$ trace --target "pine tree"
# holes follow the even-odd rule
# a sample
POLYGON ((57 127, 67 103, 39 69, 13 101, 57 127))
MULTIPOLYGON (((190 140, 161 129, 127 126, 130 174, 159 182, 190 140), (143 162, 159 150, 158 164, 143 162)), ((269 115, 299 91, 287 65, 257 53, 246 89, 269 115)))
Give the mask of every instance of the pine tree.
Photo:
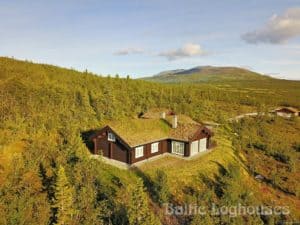
POLYGON ((156 172, 156 176, 154 185, 154 189, 155 197, 157 198, 157 202, 161 205, 164 203, 168 202, 170 195, 170 194, 167 182, 167 176, 165 172, 161 170, 157 170, 156 172))
POLYGON ((67 225, 71 224, 72 217, 74 216, 75 212, 73 208, 73 189, 69 183, 65 173, 64 167, 60 166, 58 172, 57 176, 57 180, 55 190, 55 199, 53 207, 56 212, 56 224, 61 225, 67 225))
POLYGON ((127 210, 127 214, 129 222, 130 225, 156 225, 161 224, 157 218, 152 214, 150 209, 149 208, 149 203, 145 191, 142 180, 138 179, 136 183, 129 186, 129 198, 127 210))

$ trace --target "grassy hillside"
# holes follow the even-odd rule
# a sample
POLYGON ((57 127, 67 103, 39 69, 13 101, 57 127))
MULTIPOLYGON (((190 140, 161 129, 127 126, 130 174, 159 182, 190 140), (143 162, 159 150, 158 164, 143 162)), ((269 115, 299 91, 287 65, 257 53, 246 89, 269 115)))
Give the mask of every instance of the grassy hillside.
POLYGON ((183 70, 174 70, 162 72, 155 76, 143 78, 146 80, 167 83, 184 83, 205 82, 215 82, 238 81, 249 81, 253 80, 258 81, 263 81, 272 79, 273 78, 241 68, 233 67, 220 67, 205 66, 201 67, 196 67, 191 69, 183 70))
POLYGON ((285 119, 278 117, 263 117, 261 118, 246 118, 233 125, 233 131, 237 133, 233 141, 237 153, 241 156, 241 160, 247 168, 248 172, 252 177, 261 176, 260 181, 260 185, 257 185, 258 191, 262 194, 261 201, 273 201, 280 205, 291 205, 290 209, 295 210, 296 215, 300 210, 300 185, 299 181, 300 169, 300 141, 300 118, 285 119))
MULTIPOLYGON (((209 216, 199 219, 206 224, 242 224, 246 221, 250 224, 261 224, 265 221, 299 220, 299 199, 296 189, 287 189, 295 184, 289 180, 287 184, 282 183, 284 179, 279 178, 277 186, 266 182, 260 183, 254 179, 254 175, 249 169, 249 163, 260 157, 267 157, 286 168, 283 176, 298 176, 298 167, 293 171, 288 171, 290 161, 280 162, 264 152, 257 152, 258 156, 247 149, 247 141, 234 138, 242 134, 246 137, 257 134, 261 136, 257 138, 262 142, 292 133, 299 129, 297 123, 289 120, 281 120, 275 124, 266 125, 268 120, 262 124, 267 127, 269 137, 264 137, 260 132, 260 126, 250 124, 233 126, 227 123, 228 118, 244 112, 269 109, 282 104, 299 107, 300 83, 269 79, 265 82, 248 81, 213 84, 161 84, 139 80, 104 77, 87 72, 83 73, 74 70, 4 58, 0 58, 0 220, 0 224, 55 224, 60 221, 69 224, 170 224, 198 224, 199 218, 193 215, 177 216, 166 216, 162 202, 177 204, 189 203, 227 205, 240 203, 250 205, 285 203, 291 208, 291 215, 284 217, 261 218, 257 216, 252 216, 230 218, 226 216, 209 216), (215 132, 215 139, 218 145, 212 152, 191 161, 183 161, 176 158, 165 158, 129 171, 123 171, 90 158, 90 154, 81 137, 82 132, 101 127, 108 121, 126 121, 149 109, 159 107, 170 108, 178 113, 184 113, 197 121, 212 120, 223 124, 215 132), (267 195, 261 196, 261 189, 268 190, 267 195), (279 131, 272 136, 272 129, 279 131)), ((290 156, 299 159, 297 144, 298 135, 290 135, 287 148, 290 156)), ((268 169, 257 163, 257 171, 270 179, 268 169)))

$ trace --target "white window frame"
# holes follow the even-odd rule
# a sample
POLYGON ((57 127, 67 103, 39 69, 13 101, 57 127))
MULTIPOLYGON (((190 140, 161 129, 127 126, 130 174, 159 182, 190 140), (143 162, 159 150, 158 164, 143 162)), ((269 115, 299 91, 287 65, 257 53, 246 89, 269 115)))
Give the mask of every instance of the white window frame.
POLYGON ((144 146, 139 146, 135 148, 135 158, 139 158, 144 156, 144 146))
POLYGON ((152 143, 151 146, 151 153, 157 153, 159 150, 159 142, 154 142, 156 143, 152 143))
POLYGON ((185 143, 183 142, 176 141, 172 141, 172 153, 175 154, 179 155, 184 156, 185 148, 185 143))
POLYGON ((108 132, 108 141, 116 142, 114 141, 116 141, 116 137, 115 136, 112 132, 108 132))

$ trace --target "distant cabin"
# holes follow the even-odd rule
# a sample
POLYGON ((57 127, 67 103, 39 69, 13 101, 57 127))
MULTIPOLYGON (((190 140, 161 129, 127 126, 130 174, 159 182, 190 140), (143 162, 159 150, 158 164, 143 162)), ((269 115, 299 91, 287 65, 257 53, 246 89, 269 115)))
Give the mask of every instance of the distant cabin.
POLYGON ((282 117, 289 118, 293 116, 298 116, 300 115, 300 111, 297 109, 293 107, 282 107, 275 109, 273 112, 277 115, 282 117))
POLYGON ((156 114, 151 114, 151 116, 144 115, 140 118, 131 119, 125 122, 112 122, 96 132, 91 138, 94 147, 92 153, 96 155, 101 155, 106 158, 114 160, 131 165, 153 157, 167 153, 176 155, 182 157, 190 157, 206 151, 211 147, 211 140, 212 134, 211 130, 200 124, 194 121, 190 118, 184 115, 173 115, 173 113, 164 113, 156 114))

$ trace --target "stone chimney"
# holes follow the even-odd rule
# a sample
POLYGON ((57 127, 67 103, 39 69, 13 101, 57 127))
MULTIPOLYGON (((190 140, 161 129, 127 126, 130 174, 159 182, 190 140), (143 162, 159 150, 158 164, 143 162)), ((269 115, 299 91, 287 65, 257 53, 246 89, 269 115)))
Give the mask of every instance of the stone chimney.
POLYGON ((177 128, 177 121, 178 123, 177 119, 177 115, 174 115, 172 119, 172 128, 175 128, 173 129, 177 128))
POLYGON ((167 113, 163 112, 161 114, 161 119, 165 119, 166 118, 166 114, 167 113))

